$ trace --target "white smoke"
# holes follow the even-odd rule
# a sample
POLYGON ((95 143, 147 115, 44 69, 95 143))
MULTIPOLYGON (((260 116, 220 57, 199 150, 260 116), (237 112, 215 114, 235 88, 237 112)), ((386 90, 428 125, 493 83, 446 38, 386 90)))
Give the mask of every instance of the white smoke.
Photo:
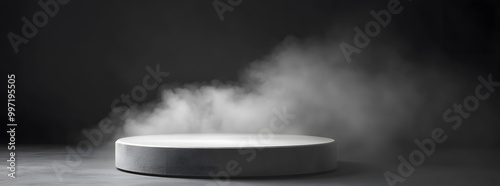
MULTIPOLYGON (((125 121, 124 132, 125 136, 136 135, 178 133, 204 133, 227 132, 252 133, 267 126, 273 114, 272 110, 286 107, 288 112, 296 116, 286 128, 285 133, 307 134, 331 137, 337 139, 342 145, 357 144, 367 149, 378 147, 411 126, 421 124, 427 120, 417 113, 424 111, 431 112, 432 108, 446 108, 442 105, 450 89, 441 74, 437 70, 418 67, 414 63, 398 58, 394 51, 388 52, 384 60, 377 62, 378 68, 358 69, 348 64, 335 46, 326 42, 298 41, 290 39, 277 48, 272 55, 251 64, 242 75, 238 84, 215 82, 204 84, 190 84, 164 91, 160 102, 151 104, 138 111, 130 111, 125 121), (431 98, 439 101, 427 102, 431 98)), ((357 63, 375 63, 375 60, 358 58, 357 63)))

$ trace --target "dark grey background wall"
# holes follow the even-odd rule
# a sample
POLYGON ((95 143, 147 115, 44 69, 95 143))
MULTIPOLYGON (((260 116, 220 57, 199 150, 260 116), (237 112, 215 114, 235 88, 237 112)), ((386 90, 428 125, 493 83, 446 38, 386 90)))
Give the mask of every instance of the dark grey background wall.
MULTIPOLYGON (((93 127, 110 112, 110 103, 124 93, 129 93, 134 86, 142 84, 142 79, 147 73, 144 67, 159 64, 162 70, 171 73, 162 84, 169 85, 197 82, 206 82, 216 79, 225 82, 237 81, 239 73, 249 63, 270 53, 274 47, 290 35, 299 38, 315 37, 342 40, 329 32, 351 34, 354 26, 362 25, 371 19, 368 11, 385 8, 387 1, 271 0, 245 0, 231 12, 226 12, 224 22, 220 21, 211 1, 194 0, 104 1, 80 1, 74 0, 60 7, 58 14, 47 23, 29 43, 20 45, 18 55, 14 52, 6 36, 10 32, 20 34, 22 25, 21 17, 25 16, 29 18, 40 9, 36 1, 3 1, 0 7, 1 34, 3 39, 0 40, 2 69, 7 73, 17 73, 17 112, 19 120, 18 143, 37 143, 60 144, 72 143, 81 137, 80 130, 93 127)), ((420 62, 426 65, 444 66, 451 71, 460 71, 464 78, 456 80, 474 87, 477 75, 493 73, 499 80, 499 9, 498 2, 493 0, 430 1, 421 0, 406 6, 404 12, 394 17, 391 24, 376 38, 376 43, 390 44, 397 39, 396 47, 410 49, 400 53, 404 56, 416 59, 439 54, 452 60, 420 62)), ((499 131, 498 118, 490 121, 488 115, 481 127, 499 131)), ((376 69, 376 65, 361 62, 350 64, 353 68, 376 69)), ((150 91, 145 102, 157 99, 158 91, 150 91)), ((458 97, 463 97, 471 93, 469 89, 457 93, 458 97)), ((497 105, 499 100, 498 95, 488 104, 497 105)))

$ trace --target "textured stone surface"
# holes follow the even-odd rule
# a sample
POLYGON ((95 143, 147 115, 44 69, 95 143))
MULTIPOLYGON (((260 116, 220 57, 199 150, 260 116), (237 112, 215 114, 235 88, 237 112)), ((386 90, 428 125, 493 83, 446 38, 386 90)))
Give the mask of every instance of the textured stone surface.
POLYGON ((146 174, 170 176, 205 177, 244 177, 267 176, 276 176, 306 174, 335 170, 337 163, 336 145, 334 140, 326 138, 295 135, 281 135, 275 134, 267 139, 256 139, 256 134, 176 134, 170 135, 138 136, 118 139, 115 147, 116 167, 122 170, 146 174))
MULTIPOLYGON (((10 179, 7 175, 7 169, 3 167, 3 173, 0 177, 0 185, 45 185, 50 186, 59 185, 158 185, 203 186, 207 184, 213 185, 213 179, 196 179, 150 176, 127 173, 116 169, 114 163, 114 144, 109 144, 93 151, 91 156, 82 158, 81 164, 71 168, 72 171, 62 175, 63 180, 59 181, 51 166, 54 161, 64 163, 67 153, 64 146, 47 146, 19 145, 17 150, 18 166, 17 179, 10 179)), ((500 185, 500 162, 498 158, 500 154, 500 150, 456 149, 439 149, 434 155, 427 159, 425 163, 416 169, 414 174, 409 177, 402 185, 424 185, 429 186, 452 185, 462 186, 477 185, 500 185)), ((318 174, 281 177, 242 179, 231 179, 228 185, 243 186, 257 185, 264 186, 272 186, 331 185, 335 186, 350 185, 387 185, 383 175, 386 170, 395 170, 397 166, 397 155, 402 152, 389 154, 391 162, 364 162, 352 159, 352 156, 344 156, 340 153, 337 170, 318 174)), ((3 147, 0 151, 0 161, 6 162, 7 151, 3 147)), ((6 163, 1 164, 6 167, 6 163)))

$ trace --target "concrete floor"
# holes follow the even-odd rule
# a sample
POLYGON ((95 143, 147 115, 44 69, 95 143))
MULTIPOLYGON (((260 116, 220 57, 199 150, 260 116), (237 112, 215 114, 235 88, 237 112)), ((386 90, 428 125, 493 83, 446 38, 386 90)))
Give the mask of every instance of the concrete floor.
MULTIPOLYGON (((112 146, 108 146, 101 149, 94 150, 90 156, 83 158, 80 165, 70 168, 71 172, 62 175, 62 180, 59 180, 51 165, 55 160, 65 164, 66 153, 65 147, 29 146, 19 146, 17 152, 17 167, 16 178, 12 179, 6 175, 8 170, 4 169, 5 174, 0 177, 0 185, 134 185, 218 185, 210 179, 161 177, 133 174, 117 170, 114 166, 114 150, 112 146)), ((425 161, 423 165, 416 168, 414 173, 406 179, 405 183, 399 183, 395 185, 500 185, 500 150, 445 150, 441 149, 425 161)), ((334 171, 317 174, 298 176, 266 178, 238 179, 232 179, 227 182, 220 182, 220 185, 234 185, 238 186, 255 185, 356 185, 387 185, 383 174, 386 170, 395 171, 398 163, 396 156, 393 162, 386 163, 378 162, 368 163, 343 159, 339 159, 339 168, 334 171)), ((6 150, 1 150, 1 161, 6 163, 6 150)))

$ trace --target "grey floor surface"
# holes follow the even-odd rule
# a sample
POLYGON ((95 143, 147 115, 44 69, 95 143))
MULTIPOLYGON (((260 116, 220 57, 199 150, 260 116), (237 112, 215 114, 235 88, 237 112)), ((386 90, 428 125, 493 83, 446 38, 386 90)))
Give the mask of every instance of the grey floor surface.
MULTIPOLYGON (((15 179, 7 177, 7 169, 3 167, 4 173, 0 178, 0 185, 136 185, 221 185, 233 185, 237 186, 258 185, 388 185, 383 175, 386 170, 395 171, 399 162, 395 156, 393 162, 381 163, 383 162, 356 161, 345 158, 339 160, 339 168, 334 171, 317 174, 299 176, 245 179, 232 179, 228 181, 215 182, 211 179, 204 179, 161 177, 133 174, 117 170, 114 166, 114 150, 112 146, 93 150, 90 156, 82 158, 81 163, 73 167, 68 166, 65 162, 67 152, 63 146, 18 146, 17 155, 17 167, 15 179), (59 179, 52 166, 53 162, 58 162, 69 167, 59 179)), ((416 167, 415 172, 403 182, 395 185, 424 185, 428 186, 437 185, 500 185, 500 150, 445 150, 441 149, 426 159, 423 165, 416 167)), ((3 166, 7 166, 6 158, 9 153, 5 150, 0 150, 3 166)))

